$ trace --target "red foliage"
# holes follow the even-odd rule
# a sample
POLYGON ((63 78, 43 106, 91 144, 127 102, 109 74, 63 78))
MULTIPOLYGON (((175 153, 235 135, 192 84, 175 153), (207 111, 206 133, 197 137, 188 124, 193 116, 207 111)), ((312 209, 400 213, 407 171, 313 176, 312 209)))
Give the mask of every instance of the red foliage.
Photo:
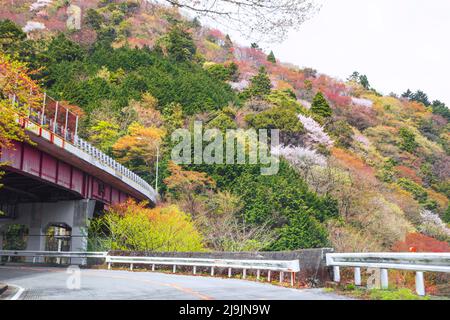
POLYGON ((396 166, 394 169, 396 170, 399 177, 403 178, 407 178, 419 184, 422 184, 422 179, 418 176, 417 175, 416 171, 408 167, 404 166, 396 166))
POLYGON ((437 240, 431 237, 418 233, 410 233, 406 236, 405 241, 400 241, 394 244, 391 251, 400 252, 411 252, 410 248, 414 248, 418 252, 450 252, 450 245, 446 242, 437 240))
POLYGON ((344 83, 332 78, 325 75, 320 75, 317 79, 313 80, 313 87, 318 91, 323 92, 327 99, 335 106, 347 106, 351 103, 351 99, 349 95, 349 90, 344 83))
POLYGON ((376 181, 374 169, 368 165, 360 158, 356 155, 348 151, 338 148, 332 148, 332 153, 333 157, 341 163, 344 168, 348 168, 348 170, 354 173, 365 181, 368 182, 374 182, 376 181))
POLYGON ((209 31, 209 35, 217 39, 223 39, 224 37, 223 33, 220 30, 216 29, 210 29, 209 31))

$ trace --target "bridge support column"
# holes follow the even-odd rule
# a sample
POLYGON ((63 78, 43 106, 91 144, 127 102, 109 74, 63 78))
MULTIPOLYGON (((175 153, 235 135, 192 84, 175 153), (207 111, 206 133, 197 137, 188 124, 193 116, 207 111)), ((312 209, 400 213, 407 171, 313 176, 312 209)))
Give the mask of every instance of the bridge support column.
MULTIPOLYGON (((45 251, 45 235, 41 227, 31 227, 29 230, 29 234, 30 236, 28 238, 26 250, 31 251, 45 251)), ((44 262, 44 258, 42 257, 36 257, 35 256, 34 261, 32 257, 27 257, 26 260, 28 262, 33 262, 39 263, 44 262)))
MULTIPOLYGON (((93 217, 95 206, 95 200, 88 200, 86 199, 84 200, 75 201, 74 205, 72 234, 71 243, 71 251, 87 251, 87 245, 88 235, 87 231, 89 220, 93 217)), ((84 265, 87 263, 86 259, 76 258, 77 259, 72 259, 71 263, 84 265)))

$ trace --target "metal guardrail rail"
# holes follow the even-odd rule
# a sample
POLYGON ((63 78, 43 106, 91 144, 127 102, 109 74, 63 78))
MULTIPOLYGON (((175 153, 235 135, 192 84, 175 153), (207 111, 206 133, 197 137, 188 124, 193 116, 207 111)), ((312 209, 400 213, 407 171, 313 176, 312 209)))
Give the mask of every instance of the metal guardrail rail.
POLYGON ((174 274, 178 266, 189 266, 193 268, 193 273, 195 276, 198 267, 206 267, 211 269, 211 276, 214 276, 215 268, 228 268, 228 277, 232 276, 232 269, 237 269, 242 270, 242 278, 245 279, 247 275, 247 270, 256 270, 257 280, 260 280, 261 269, 267 271, 267 278, 270 283, 272 272, 279 272, 279 278, 280 282, 284 282, 284 273, 290 273, 290 282, 293 287, 295 280, 295 273, 300 271, 300 265, 299 260, 244 260, 222 259, 194 258, 158 257, 134 256, 109 256, 107 252, 66 252, 46 251, 0 250, 0 256, 15 257, 32 257, 35 264, 37 257, 70 258, 79 258, 83 259, 92 258, 98 258, 105 259, 109 270, 115 264, 123 264, 130 265, 130 270, 133 270, 134 265, 152 265, 152 271, 155 271, 155 267, 161 265, 173 267, 174 274))
POLYGON ((173 266, 173 271, 175 274, 177 266, 193 266, 193 274, 196 274, 197 267, 207 267, 211 268, 211 276, 213 276, 216 268, 228 268, 228 277, 231 277, 232 269, 242 269, 243 273, 243 279, 247 278, 246 277, 247 270, 257 270, 257 279, 260 280, 260 270, 268 270, 268 281, 271 281, 271 272, 280 272, 280 282, 282 282, 284 278, 284 272, 290 273, 291 277, 291 285, 293 286, 295 279, 295 273, 300 271, 300 265, 298 260, 282 261, 284 260, 243 260, 223 259, 191 258, 154 257, 142 257, 120 256, 107 256, 106 261, 110 270, 112 263, 121 264, 129 264, 132 271, 134 264, 147 264, 152 265, 152 271, 154 271, 156 265, 168 265, 173 266))
POLYGON ((334 281, 340 283, 340 267, 353 267, 354 271, 355 285, 361 285, 361 268, 375 268, 381 270, 381 289, 388 289, 388 269, 404 270, 416 272, 416 291, 418 295, 425 295, 424 277, 423 272, 439 272, 450 273, 450 253, 328 253, 326 256, 326 264, 333 267, 334 281))
POLYGON ((51 258, 70 258, 68 259, 77 258, 81 259, 92 258, 100 258, 105 259, 108 253, 109 252, 77 252, 59 251, 61 252, 53 251, 39 251, 17 250, 0 250, 0 257, 4 256, 8 257, 9 262, 11 257, 28 257, 33 258, 32 262, 36 264, 36 258, 42 257, 51 258))

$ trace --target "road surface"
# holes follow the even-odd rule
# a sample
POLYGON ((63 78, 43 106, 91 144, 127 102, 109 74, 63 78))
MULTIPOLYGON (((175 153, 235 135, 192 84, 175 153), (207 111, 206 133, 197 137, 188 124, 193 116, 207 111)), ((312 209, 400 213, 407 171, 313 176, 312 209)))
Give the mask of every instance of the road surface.
POLYGON ((89 299, 125 300, 129 299, 138 300, 159 299, 170 300, 174 299, 185 300, 289 300, 315 300, 344 299, 346 298, 330 293, 326 293, 320 289, 309 289, 301 290, 244 280, 170 274, 154 272, 133 272, 118 270, 80 269, 80 277, 76 277, 77 272, 69 274, 65 268, 14 266, 0 266, 0 281, 9 285, 14 291, 9 294, 8 298, 23 299, 38 299, 49 300, 53 299, 70 300, 89 299))

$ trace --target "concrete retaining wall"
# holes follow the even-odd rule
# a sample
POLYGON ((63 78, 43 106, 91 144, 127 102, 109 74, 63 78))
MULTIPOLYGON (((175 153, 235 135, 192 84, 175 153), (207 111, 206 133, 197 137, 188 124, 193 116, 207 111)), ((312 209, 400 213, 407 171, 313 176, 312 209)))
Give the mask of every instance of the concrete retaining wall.
POLYGON ((223 259, 244 259, 267 260, 292 260, 299 259, 301 271, 296 275, 298 281, 309 286, 321 286, 327 281, 332 281, 331 272, 326 265, 325 254, 333 251, 333 249, 327 248, 322 249, 308 249, 292 251, 270 252, 144 252, 114 251, 110 251, 109 255, 126 256, 142 256, 165 257, 184 257, 188 258, 195 257, 200 258, 223 259))

